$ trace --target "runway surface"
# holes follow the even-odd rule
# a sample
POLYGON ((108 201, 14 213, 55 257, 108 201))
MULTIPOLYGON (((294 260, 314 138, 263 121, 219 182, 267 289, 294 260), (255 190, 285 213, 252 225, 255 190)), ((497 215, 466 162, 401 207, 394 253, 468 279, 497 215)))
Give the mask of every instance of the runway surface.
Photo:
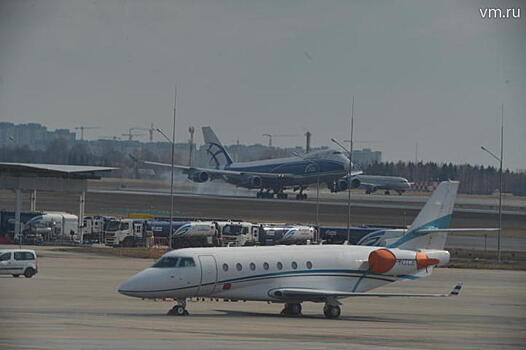
POLYGON ((322 304, 304 303, 304 317, 290 318, 278 316, 282 305, 257 302, 189 302, 190 316, 181 318, 164 315, 173 303, 148 301, 125 297, 116 292, 117 286, 134 273, 151 264, 150 260, 89 255, 77 253, 52 251, 48 248, 41 248, 39 262, 41 272, 32 279, 0 277, 0 349, 265 349, 516 349, 522 349, 526 340, 524 329, 526 318, 526 272, 480 270, 438 269, 430 278, 383 287, 377 291, 426 293, 447 292, 458 281, 464 281, 465 287, 460 297, 411 299, 367 298, 344 300, 341 320, 327 320, 321 315, 322 304))

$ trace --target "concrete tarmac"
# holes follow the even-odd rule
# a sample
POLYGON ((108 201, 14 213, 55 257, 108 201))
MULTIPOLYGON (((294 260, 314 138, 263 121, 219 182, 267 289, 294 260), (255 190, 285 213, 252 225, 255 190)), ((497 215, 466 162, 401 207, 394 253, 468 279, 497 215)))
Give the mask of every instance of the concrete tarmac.
POLYGON ((526 341, 525 327, 526 323, 526 273, 521 271, 439 269, 429 278, 417 281, 402 282, 378 289, 377 291, 427 293, 448 292, 457 281, 464 281, 464 289, 459 297, 441 298, 365 298, 344 300, 341 320, 328 320, 323 317, 322 304, 304 303, 303 317, 291 318, 278 316, 282 305, 259 302, 189 302, 190 317, 176 317, 164 315, 174 303, 148 301, 122 296, 116 292, 118 285, 136 272, 150 265, 152 260, 115 257, 56 251, 51 248, 36 248, 39 253, 40 273, 31 279, 0 276, 0 349, 266 349, 523 349, 526 341))

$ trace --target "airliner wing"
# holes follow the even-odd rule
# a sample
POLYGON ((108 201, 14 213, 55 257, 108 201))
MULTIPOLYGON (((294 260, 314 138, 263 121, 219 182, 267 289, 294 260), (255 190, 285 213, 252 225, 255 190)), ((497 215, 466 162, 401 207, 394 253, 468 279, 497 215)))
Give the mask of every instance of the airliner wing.
MULTIPOLYGON (((271 173, 239 171, 229 170, 224 169, 202 168, 179 165, 174 164, 174 169, 181 171, 184 173, 190 173, 202 171, 208 173, 213 176, 217 177, 222 176, 230 176, 234 177, 236 176, 240 177, 249 176, 259 176, 265 178, 277 179, 290 177, 292 175, 285 173, 271 173)), ((144 161, 144 164, 162 167, 171 168, 172 165, 167 163, 144 161)))
POLYGON ((328 298, 351 297, 446 297, 459 295, 463 285, 462 282, 458 282, 448 294, 423 294, 401 293, 370 293, 352 292, 338 291, 314 289, 298 288, 281 288, 272 290, 269 294, 274 297, 280 299, 295 299, 317 301, 322 301, 328 298))

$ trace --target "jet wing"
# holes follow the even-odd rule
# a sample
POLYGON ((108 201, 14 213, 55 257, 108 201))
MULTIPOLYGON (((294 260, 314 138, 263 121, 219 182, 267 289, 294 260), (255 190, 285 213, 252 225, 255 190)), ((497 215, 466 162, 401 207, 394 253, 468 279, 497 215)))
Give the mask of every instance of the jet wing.
POLYGON ((459 281, 449 293, 445 294, 428 294, 396 293, 371 293, 351 292, 300 288, 281 288, 275 289, 269 292, 269 295, 278 299, 304 300, 321 301, 331 298, 352 297, 446 297, 459 295, 463 285, 463 283, 459 281))
MULTIPOLYGON (((282 179, 287 178, 292 176, 291 174, 283 173, 270 173, 256 172, 238 171, 222 169, 204 168, 192 167, 174 164, 174 169, 181 171, 186 174, 194 172, 201 171, 208 173, 214 177, 227 176, 236 177, 255 176, 259 176, 262 178, 278 179, 282 179)), ((169 168, 173 166, 167 163, 144 161, 144 164, 162 167, 169 168)))

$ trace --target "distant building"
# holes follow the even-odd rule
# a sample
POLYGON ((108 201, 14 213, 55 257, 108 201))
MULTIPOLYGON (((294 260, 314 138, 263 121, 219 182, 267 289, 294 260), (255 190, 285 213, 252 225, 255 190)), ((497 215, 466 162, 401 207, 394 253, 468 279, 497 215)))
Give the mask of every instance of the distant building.
POLYGON ((365 168, 372 164, 376 162, 382 162, 382 153, 379 151, 374 151, 368 148, 365 148, 361 150, 353 150, 352 155, 352 162, 361 168, 365 168))
POLYGON ((0 147, 5 147, 9 148, 18 147, 27 147, 32 150, 40 150, 44 148, 52 141, 59 139, 64 139, 69 142, 75 142, 75 133, 71 132, 67 129, 58 129, 54 131, 48 131, 46 127, 37 123, 17 124, 6 122, 0 122, 0 147))

